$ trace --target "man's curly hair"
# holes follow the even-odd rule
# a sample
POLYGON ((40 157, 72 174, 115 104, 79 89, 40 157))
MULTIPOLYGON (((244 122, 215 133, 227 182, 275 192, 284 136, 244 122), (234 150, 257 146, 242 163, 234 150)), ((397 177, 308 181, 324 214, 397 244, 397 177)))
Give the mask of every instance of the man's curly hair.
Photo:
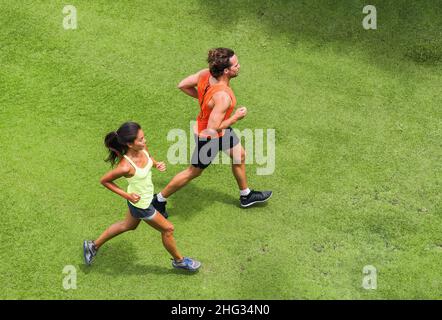
POLYGON ((216 78, 220 77, 224 73, 224 69, 228 68, 232 65, 230 63, 230 58, 235 54, 234 51, 228 48, 215 48, 208 51, 208 59, 209 67, 211 75, 216 78))

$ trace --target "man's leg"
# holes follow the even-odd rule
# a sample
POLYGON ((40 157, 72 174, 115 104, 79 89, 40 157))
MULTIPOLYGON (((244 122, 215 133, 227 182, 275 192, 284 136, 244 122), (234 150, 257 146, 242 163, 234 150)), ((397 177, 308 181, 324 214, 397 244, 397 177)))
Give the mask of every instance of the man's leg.
POLYGON ((192 180, 197 177, 200 176, 204 169, 199 168, 191 165, 191 166, 174 176, 174 177, 161 192, 162 197, 167 198, 177 191, 183 187, 192 180))
POLYGON ((193 153, 191 159, 191 166, 185 170, 177 174, 161 192, 160 191, 159 197, 160 201, 167 198, 180 189, 193 179, 201 175, 204 169, 208 167, 218 152, 219 139, 208 140, 200 138, 195 135, 195 141, 196 145, 193 153))
POLYGON ((234 147, 227 150, 226 153, 231 157, 232 161, 232 171, 234 175, 238 185, 240 192, 240 204, 243 208, 251 206, 255 204, 267 201, 272 195, 272 191, 255 191, 248 188, 246 172, 246 167, 245 163, 246 153, 244 149, 241 145, 241 143, 237 143, 234 147))
POLYGON ((155 194, 152 201, 152 204, 156 210, 160 212, 167 220, 168 214, 166 208, 167 198, 177 191, 183 187, 192 180, 200 175, 204 169, 196 167, 191 166, 177 174, 167 185, 159 194, 155 194))
POLYGON ((246 190, 248 187, 247 182, 246 169, 245 160, 246 154, 244 149, 239 142, 237 145, 227 151, 227 153, 232 159, 232 172, 238 184, 239 190, 246 190))
POLYGON ((159 194, 155 195, 152 202, 153 206, 167 219, 168 215, 166 208, 167 198, 180 189, 196 177, 200 176, 204 169, 208 167, 216 154, 217 154, 218 139, 214 140, 201 140, 195 134, 196 145, 191 160, 191 166, 176 175, 159 194))

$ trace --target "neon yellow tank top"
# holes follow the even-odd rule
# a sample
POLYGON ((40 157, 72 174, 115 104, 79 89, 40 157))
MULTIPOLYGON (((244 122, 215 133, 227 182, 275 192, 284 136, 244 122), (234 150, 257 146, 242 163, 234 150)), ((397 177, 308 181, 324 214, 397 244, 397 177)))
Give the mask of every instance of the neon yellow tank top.
POLYGON ((135 193, 140 195, 140 200, 136 203, 129 202, 133 205, 138 208, 144 209, 148 208, 153 198, 154 188, 152 180, 152 174, 151 170, 153 163, 146 150, 142 150, 148 159, 147 165, 143 168, 138 168, 135 164, 128 156, 124 155, 124 158, 134 167, 135 171, 134 177, 126 178, 128 184, 127 193, 135 193))

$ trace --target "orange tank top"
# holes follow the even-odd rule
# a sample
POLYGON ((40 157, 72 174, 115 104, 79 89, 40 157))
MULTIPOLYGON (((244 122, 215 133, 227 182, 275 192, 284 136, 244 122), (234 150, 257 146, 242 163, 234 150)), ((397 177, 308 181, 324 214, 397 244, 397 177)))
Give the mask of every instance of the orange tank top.
MULTIPOLYGON (((231 104, 228 109, 223 120, 223 121, 229 118, 236 104, 236 98, 231 88, 225 84, 219 83, 211 86, 209 80, 211 75, 209 70, 201 74, 197 85, 199 105, 200 105, 200 112, 197 118, 198 134, 199 136, 203 130, 207 128, 208 123, 212 108, 209 108, 208 104, 211 99, 215 93, 222 91, 226 92, 230 96, 231 100, 231 104)), ((223 131, 218 133, 218 137, 221 137, 224 133, 223 131)))

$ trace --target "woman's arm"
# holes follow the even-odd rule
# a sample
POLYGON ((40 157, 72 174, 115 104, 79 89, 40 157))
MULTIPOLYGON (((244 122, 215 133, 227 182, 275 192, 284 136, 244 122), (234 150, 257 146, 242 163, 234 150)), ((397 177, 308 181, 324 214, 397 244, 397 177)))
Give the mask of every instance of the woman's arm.
POLYGON ((134 193, 130 194, 126 192, 116 185, 113 181, 130 173, 130 166, 118 165, 116 168, 108 172, 100 179, 100 183, 108 189, 113 192, 130 201, 134 203, 139 202, 140 196, 134 193))
POLYGON ((162 172, 166 170, 166 164, 163 162, 159 162, 154 159, 151 155, 146 145, 145 149, 149 155, 149 156, 153 163, 153 166, 158 169, 158 170, 162 172))

